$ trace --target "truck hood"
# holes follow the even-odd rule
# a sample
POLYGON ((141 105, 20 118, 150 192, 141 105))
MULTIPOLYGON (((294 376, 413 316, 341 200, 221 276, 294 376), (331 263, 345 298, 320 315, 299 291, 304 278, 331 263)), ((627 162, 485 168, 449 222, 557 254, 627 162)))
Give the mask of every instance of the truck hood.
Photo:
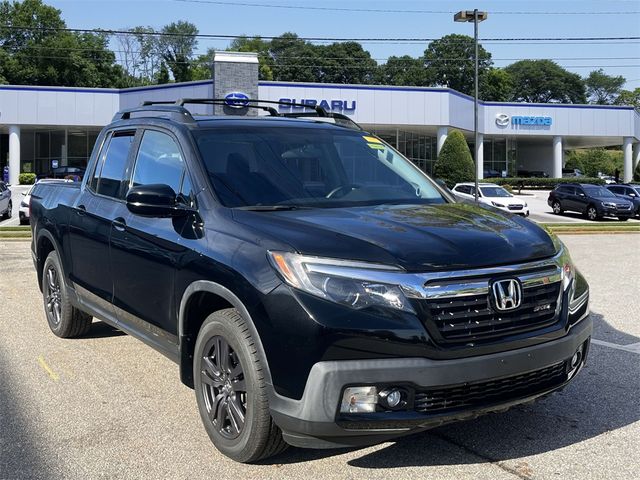
POLYGON ((526 262, 553 256, 556 251, 553 241, 543 229, 527 220, 485 207, 459 203, 431 205, 392 205, 262 212, 235 210, 233 214, 236 221, 286 243, 301 254, 316 256, 348 259, 398 265, 409 271, 425 271, 447 269, 475 268, 526 262))

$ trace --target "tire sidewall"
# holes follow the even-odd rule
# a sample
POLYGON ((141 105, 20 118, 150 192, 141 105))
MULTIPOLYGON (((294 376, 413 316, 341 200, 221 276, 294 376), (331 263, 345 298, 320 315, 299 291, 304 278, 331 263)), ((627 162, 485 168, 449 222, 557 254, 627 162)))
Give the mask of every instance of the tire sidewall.
POLYGON ((232 458, 240 461, 251 456, 250 452, 254 450, 254 440, 259 437, 257 430, 260 426, 269 423, 255 417, 260 410, 257 393, 261 386, 256 369, 256 359, 239 330, 228 318, 222 317, 216 312, 210 315, 204 322, 197 339, 194 351, 194 387, 198 407, 202 421, 211 440, 222 453, 232 458), (244 427, 238 438, 230 440, 220 435, 209 419, 202 389, 201 374, 203 351, 209 339, 214 336, 220 336, 224 338, 237 355, 243 370, 247 391, 247 401, 244 427))
POLYGON ((72 307, 69 303, 67 297, 67 292, 64 278, 64 273, 61 266, 59 257, 56 251, 54 249, 48 256, 44 263, 42 277, 42 282, 43 303, 48 324, 53 333, 59 336, 65 327, 65 319, 72 313, 69 311, 72 307), (47 308, 47 303, 46 294, 48 287, 46 275, 48 270, 51 266, 55 269, 59 280, 61 303, 61 310, 60 321, 57 325, 53 322, 50 314, 47 308))

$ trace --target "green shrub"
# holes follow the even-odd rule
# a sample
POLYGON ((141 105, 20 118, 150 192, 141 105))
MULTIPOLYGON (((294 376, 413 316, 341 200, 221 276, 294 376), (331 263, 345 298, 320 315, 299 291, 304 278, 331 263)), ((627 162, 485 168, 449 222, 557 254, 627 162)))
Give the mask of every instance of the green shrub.
POLYGON ((19 184, 24 185, 30 185, 35 183, 36 179, 36 175, 33 173, 22 173, 20 174, 19 175, 19 184))
POLYGON ((450 188, 457 183, 475 180, 475 165, 472 159, 471 153, 463 134, 458 130, 450 130, 434 165, 434 176, 445 181, 450 188))
POLYGON ((587 177, 595 177, 600 173, 608 175, 614 175, 616 169, 623 172, 623 154, 621 150, 608 150, 601 148, 592 149, 575 150, 568 153, 565 168, 579 168, 587 177))
POLYGON ((525 189, 552 189, 560 183, 584 183, 589 184, 604 185, 606 182, 600 178, 586 177, 552 178, 494 178, 486 180, 502 186, 509 186, 512 188, 519 188, 521 184, 525 189))

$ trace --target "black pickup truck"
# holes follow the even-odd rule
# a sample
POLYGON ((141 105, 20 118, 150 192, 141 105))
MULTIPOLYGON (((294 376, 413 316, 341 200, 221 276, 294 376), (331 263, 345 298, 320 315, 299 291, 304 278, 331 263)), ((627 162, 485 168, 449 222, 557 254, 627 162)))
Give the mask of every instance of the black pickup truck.
POLYGON ((60 338, 88 334, 93 318, 106 322, 152 346, 178 364, 182 382, 193 389, 204 426, 217 449, 237 461, 249 462, 272 456, 290 445, 315 448, 366 445, 531 401, 565 386, 585 364, 591 333, 587 283, 573 265, 567 249, 559 240, 528 220, 487 207, 461 203, 390 146, 341 117, 318 108, 298 118, 283 117, 272 107, 254 100, 248 107, 264 109, 269 115, 246 117, 193 117, 183 105, 216 101, 192 100, 170 105, 148 105, 122 112, 100 133, 82 183, 37 184, 31 199, 32 251, 49 327, 60 338))

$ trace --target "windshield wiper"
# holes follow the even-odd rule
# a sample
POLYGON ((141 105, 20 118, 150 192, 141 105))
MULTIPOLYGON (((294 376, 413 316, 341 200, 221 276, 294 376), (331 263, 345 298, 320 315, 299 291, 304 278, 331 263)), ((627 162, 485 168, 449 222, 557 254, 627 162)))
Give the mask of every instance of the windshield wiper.
POLYGON ((294 205, 255 205, 253 206, 249 206, 235 207, 239 210, 256 211, 284 211, 306 209, 310 209, 314 207, 294 205))

